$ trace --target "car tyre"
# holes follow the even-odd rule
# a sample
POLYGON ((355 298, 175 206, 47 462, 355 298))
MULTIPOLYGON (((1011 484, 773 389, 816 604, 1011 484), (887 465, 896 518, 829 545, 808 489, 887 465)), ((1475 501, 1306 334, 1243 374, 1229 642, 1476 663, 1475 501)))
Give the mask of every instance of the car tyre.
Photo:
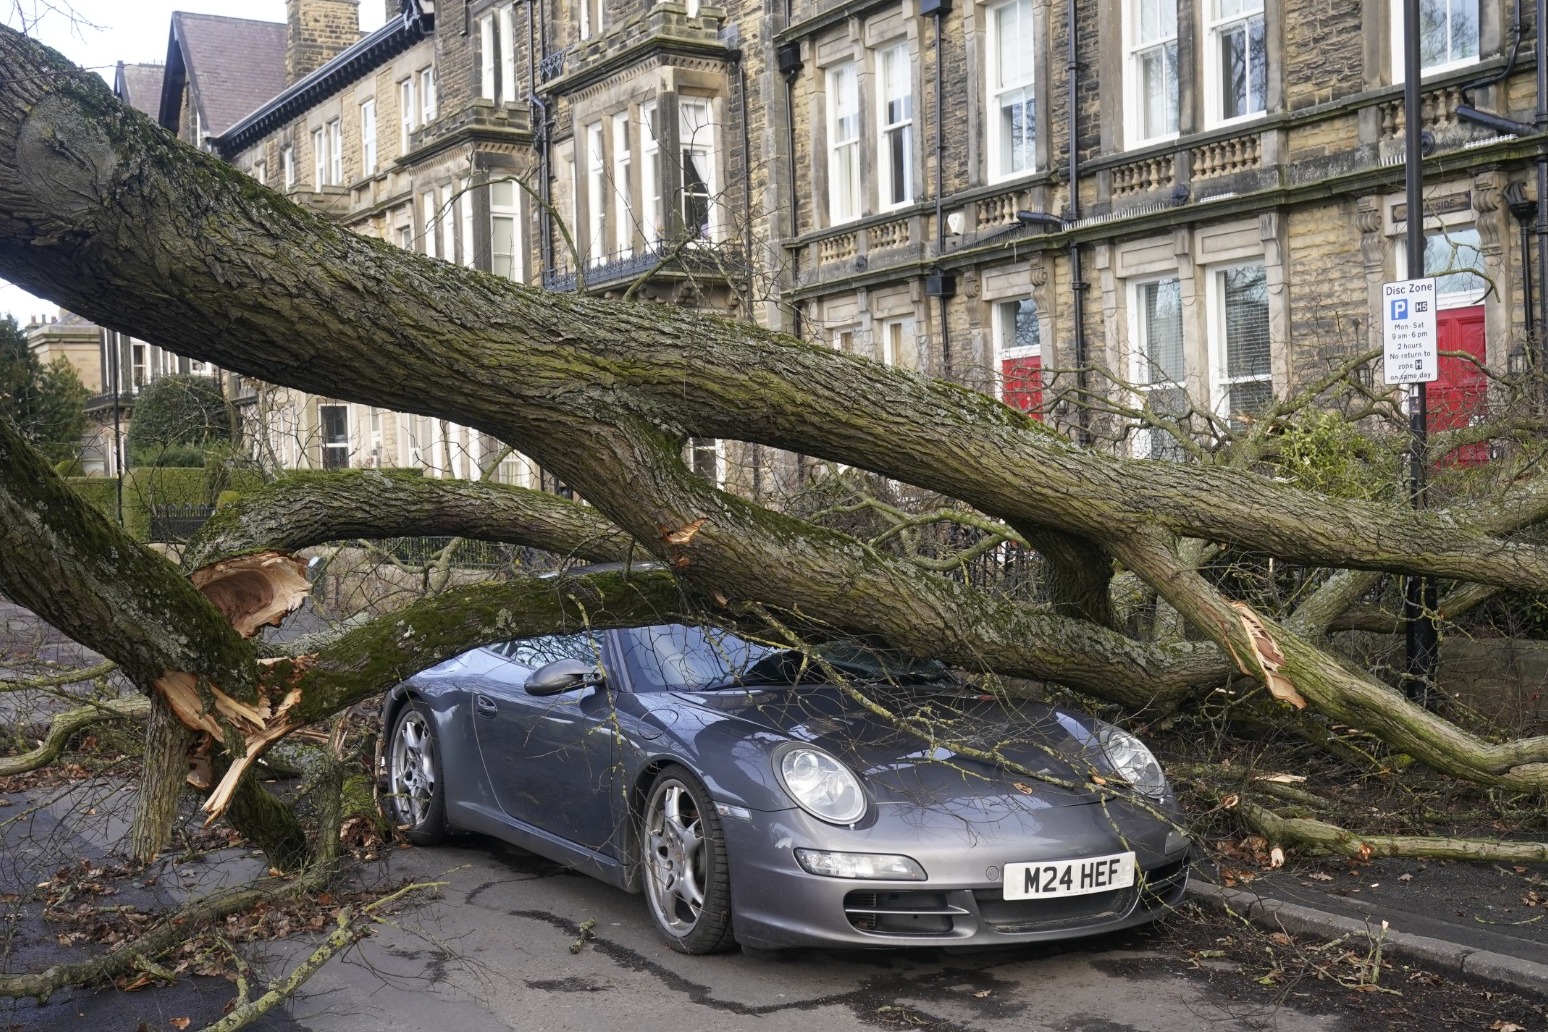
POLYGON ((386 752, 386 785, 382 802, 386 817, 409 841, 419 845, 433 845, 446 839, 445 792, 437 738, 429 711, 418 700, 410 699, 395 715, 386 752))
POLYGON ((641 841, 643 852, 644 890, 653 920, 673 949, 686 954, 711 954, 729 949, 734 943, 731 925, 730 887, 724 838, 717 812, 700 782, 684 768, 671 766, 662 770, 651 786, 642 818, 641 841))

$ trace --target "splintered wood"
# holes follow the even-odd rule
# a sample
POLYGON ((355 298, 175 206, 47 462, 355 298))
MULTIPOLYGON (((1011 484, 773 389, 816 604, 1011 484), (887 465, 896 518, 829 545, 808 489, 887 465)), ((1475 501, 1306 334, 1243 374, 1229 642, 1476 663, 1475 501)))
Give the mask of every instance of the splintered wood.
POLYGON ((1230 604, 1236 611, 1253 647, 1258 671, 1250 670, 1241 658, 1233 652, 1233 656, 1242 672, 1250 676, 1256 673, 1260 675, 1273 696, 1292 705, 1298 709, 1304 709, 1308 703, 1282 671, 1284 656, 1258 615, 1245 602, 1235 601, 1230 604))

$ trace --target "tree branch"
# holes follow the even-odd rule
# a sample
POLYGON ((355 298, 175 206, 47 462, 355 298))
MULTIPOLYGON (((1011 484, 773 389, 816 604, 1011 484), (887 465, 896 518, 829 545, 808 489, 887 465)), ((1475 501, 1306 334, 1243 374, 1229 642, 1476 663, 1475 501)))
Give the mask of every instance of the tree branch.
POLYGON ((596 561, 624 560, 629 556, 631 541, 597 511, 544 492, 495 484, 385 474, 377 470, 350 470, 319 474, 293 473, 218 510, 188 545, 183 558, 184 569, 195 570, 232 557, 270 550, 288 552, 331 541, 425 535, 462 537, 522 545, 596 561))

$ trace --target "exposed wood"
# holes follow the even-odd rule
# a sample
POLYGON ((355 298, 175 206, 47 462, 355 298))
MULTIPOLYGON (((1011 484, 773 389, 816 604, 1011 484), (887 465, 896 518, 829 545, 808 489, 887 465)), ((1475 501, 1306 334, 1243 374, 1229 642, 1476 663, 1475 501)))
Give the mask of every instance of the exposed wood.
POLYGON ((305 563, 293 556, 279 552, 267 551, 220 561, 197 569, 189 576, 193 585, 200 590, 243 638, 252 638, 262 627, 277 626, 309 596, 311 587, 305 576, 305 563))

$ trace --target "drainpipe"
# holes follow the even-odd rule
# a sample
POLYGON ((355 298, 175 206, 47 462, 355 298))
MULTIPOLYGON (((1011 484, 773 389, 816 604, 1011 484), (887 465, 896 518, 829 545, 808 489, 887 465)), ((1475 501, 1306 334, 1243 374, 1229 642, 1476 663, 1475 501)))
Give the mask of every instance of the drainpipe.
MULTIPOLYGON (((1535 202, 1527 198, 1520 182, 1512 182, 1505 188, 1505 198, 1509 210, 1517 222, 1520 236, 1523 292, 1522 305, 1524 331, 1528 342, 1535 341, 1536 323, 1536 306, 1534 300, 1534 280, 1532 266, 1531 235, 1537 206, 1535 202)), ((1521 372, 1519 368, 1510 372, 1521 372)))
MULTIPOLYGON (((529 0, 528 12, 529 28, 528 38, 529 60, 529 101, 537 110, 536 142, 540 164, 540 191, 541 203, 539 215, 541 278, 544 286, 553 271, 553 256, 551 210, 550 137, 549 107, 538 93, 537 69, 540 59, 534 54, 533 25, 533 9, 539 0, 529 0)), ((548 55, 546 18, 541 11, 537 14, 538 50, 545 60, 548 55)))
MULTIPOLYGON (((1088 383, 1084 325, 1084 297, 1087 286, 1083 280, 1080 245, 1072 234, 1069 243, 1073 313, 1074 348, 1078 404, 1076 443, 1086 448, 1091 444, 1089 406, 1086 398, 1088 383)), ((1079 74, 1077 16, 1077 0, 1068 0, 1067 9, 1068 27, 1068 114, 1069 128, 1068 178, 1069 202, 1066 222, 1072 227, 1080 218, 1078 188, 1078 98, 1079 74)))
MULTIPOLYGON (((800 235, 800 194, 795 158, 796 138, 794 120, 794 81, 804 65, 800 58, 800 43, 792 42, 780 46, 776 55, 778 66, 785 83, 786 131, 786 149, 790 219, 788 237, 794 241, 800 235)), ((799 286, 801 250, 793 247, 790 251, 792 288, 799 286)), ((803 338, 803 321, 801 304, 797 302, 792 305, 794 321, 792 335, 803 338)), ((787 0, 786 9, 786 21, 788 25, 790 15, 789 4, 787 0)))
MULTIPOLYGON (((942 44, 944 19, 949 10, 949 0, 926 0, 921 9, 931 6, 934 19, 935 122, 934 126, 935 146, 935 224, 936 230, 935 253, 938 261, 944 250, 945 236, 944 213, 944 163, 945 145, 943 128, 944 118, 944 102, 943 93, 944 77, 942 44)), ((948 380, 953 377, 953 363, 949 330, 948 303, 954 291, 954 279, 949 274, 938 271, 927 279, 927 287, 934 285, 933 292, 937 301, 943 377, 948 380)))
MULTIPOLYGON (((1544 152, 1540 143, 1536 165, 1537 217, 1535 233, 1537 237, 1538 287, 1538 310, 1536 324, 1540 331, 1548 331, 1548 245, 1548 187, 1548 153, 1544 152)), ((1537 105, 1535 116, 1535 127, 1539 135, 1548 131, 1548 2, 1538 0, 1535 15, 1535 62, 1537 105)), ((1541 342, 1536 342, 1536 362, 1539 375, 1548 367, 1541 342)))

